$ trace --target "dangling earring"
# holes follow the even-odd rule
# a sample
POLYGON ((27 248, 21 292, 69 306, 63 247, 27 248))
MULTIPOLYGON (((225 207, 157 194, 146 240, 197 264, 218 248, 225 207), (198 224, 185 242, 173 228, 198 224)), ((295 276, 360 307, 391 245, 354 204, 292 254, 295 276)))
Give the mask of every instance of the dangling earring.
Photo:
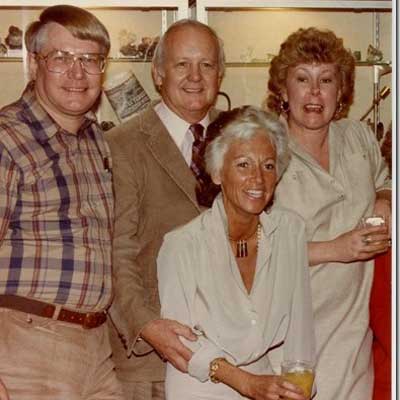
POLYGON ((343 104, 340 100, 337 104, 336 109, 334 116, 335 121, 336 120, 341 118, 341 114, 343 110, 343 104))
POLYGON ((289 103, 286 101, 282 99, 280 103, 280 108, 281 112, 286 113, 286 115, 289 111, 289 103))

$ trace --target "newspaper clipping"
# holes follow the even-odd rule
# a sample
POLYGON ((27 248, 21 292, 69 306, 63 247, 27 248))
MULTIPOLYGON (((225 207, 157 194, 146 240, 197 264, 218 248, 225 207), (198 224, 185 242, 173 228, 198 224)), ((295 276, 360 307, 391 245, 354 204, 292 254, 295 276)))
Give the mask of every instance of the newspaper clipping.
POLYGON ((144 108, 150 103, 150 99, 142 86, 132 71, 124 72, 116 75, 104 83, 104 91, 120 122, 124 122, 125 121, 144 108))

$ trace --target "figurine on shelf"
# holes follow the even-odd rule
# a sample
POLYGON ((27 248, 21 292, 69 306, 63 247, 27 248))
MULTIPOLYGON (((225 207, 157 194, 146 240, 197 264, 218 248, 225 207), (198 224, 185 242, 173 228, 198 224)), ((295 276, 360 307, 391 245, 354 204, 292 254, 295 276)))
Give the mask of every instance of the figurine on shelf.
POLYGON ((149 37, 143 37, 138 45, 134 44, 134 42, 125 43, 120 49, 120 53, 126 56, 141 60, 151 60, 153 56, 155 48, 159 40, 159 36, 153 38, 149 37))
POLYGON ((0 41, 0 57, 3 57, 7 55, 7 49, 6 45, 1 42, 1 39, 0 41))
POLYGON ((247 63, 252 61, 252 57, 254 49, 253 47, 249 46, 248 46, 243 54, 240 55, 240 60, 247 63))
POLYGON ((137 38, 136 34, 131 31, 129 31, 125 29, 124 29, 120 31, 118 37, 121 47, 132 44, 133 43, 137 40, 137 38))
POLYGON ((356 62, 360 62, 361 60, 361 51, 357 50, 356 50, 352 52, 354 58, 356 62))
POLYGON ((130 57, 136 57, 137 53, 138 53, 137 48, 137 46, 132 42, 120 47, 120 52, 123 56, 130 57))
POLYGON ((6 43, 9 48, 14 50, 15 49, 22 49, 22 32, 18 27, 11 25, 9 28, 8 35, 5 40, 6 43))
POLYGON ((377 62, 382 60, 383 59, 383 55, 382 51, 377 48, 376 48, 370 44, 368 47, 367 52, 367 59, 365 59, 369 62, 377 62))
POLYGON ((158 36, 153 38, 149 37, 143 37, 141 42, 138 46, 138 54, 139 58, 151 60, 153 56, 154 52, 156 46, 159 41, 159 37, 158 36))
POLYGON ((120 53, 125 56, 133 56, 136 54, 137 50, 135 43, 137 38, 136 34, 132 32, 125 29, 124 29, 119 32, 119 36, 118 36, 120 44, 120 53))

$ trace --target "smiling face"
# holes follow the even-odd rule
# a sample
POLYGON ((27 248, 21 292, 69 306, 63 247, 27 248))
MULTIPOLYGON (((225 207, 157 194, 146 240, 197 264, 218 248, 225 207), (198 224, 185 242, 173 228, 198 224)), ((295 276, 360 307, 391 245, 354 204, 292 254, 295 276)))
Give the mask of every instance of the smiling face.
MULTIPOLYGON (((79 62, 75 62, 70 70, 62 74, 48 71, 44 60, 36 57, 30 53, 29 64, 31 76, 35 81, 35 91, 38 99, 43 107, 63 128, 73 132, 75 126, 79 128, 83 120, 85 113, 93 106, 101 92, 102 75, 89 75, 82 68, 79 62)), ((48 28, 46 43, 40 51, 41 55, 45 56, 54 50, 61 50, 74 53, 101 53, 100 45, 92 41, 82 40, 76 38, 66 29, 57 23, 51 23, 48 28)))
POLYGON ((289 68, 286 80, 286 88, 283 94, 284 100, 289 102, 289 109, 290 109, 288 121, 291 132, 298 134, 313 131, 317 131, 328 132, 329 124, 333 119, 340 96, 340 79, 335 64, 300 64, 294 67, 289 68))
POLYGON ((167 106, 176 114, 189 123, 195 123, 203 119, 215 101, 222 78, 218 63, 218 49, 216 40, 206 29, 194 26, 184 25, 171 32, 165 44, 165 56, 162 67, 155 68, 153 74, 156 85, 160 87, 160 93, 167 106))
POLYGON ((274 147, 264 133, 257 132, 248 140, 237 140, 232 143, 225 154, 223 166, 218 176, 213 177, 214 183, 221 184, 225 209, 229 221, 244 221, 258 216, 272 199, 277 179, 276 162, 276 152, 274 147))

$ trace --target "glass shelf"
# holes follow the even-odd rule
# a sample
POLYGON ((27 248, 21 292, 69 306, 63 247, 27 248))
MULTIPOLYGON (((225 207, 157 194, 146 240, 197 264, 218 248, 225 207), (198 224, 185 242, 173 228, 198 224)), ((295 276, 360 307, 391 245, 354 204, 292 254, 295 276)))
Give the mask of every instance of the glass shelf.
MULTIPOLYGON (((229 68, 244 68, 248 67, 253 68, 268 67, 270 64, 270 62, 263 61, 251 62, 243 62, 239 61, 241 62, 227 62, 226 61, 225 66, 229 68)), ((391 61, 370 62, 366 61, 357 61, 355 66, 363 67, 384 66, 391 66, 391 61)))
MULTIPOLYGON (((151 63, 151 59, 147 60, 130 57, 110 57, 109 59, 108 57, 108 62, 117 63, 151 63)), ((22 63, 24 58, 20 57, 0 57, 0 63, 22 63)))
MULTIPOLYGON (((244 68, 248 67, 253 68, 268 67, 271 62, 263 61, 247 62, 237 61, 232 62, 226 62, 225 65, 228 68, 244 68)), ((130 57, 109 57, 107 62, 118 63, 151 63, 151 59, 147 60, 130 57)), ((392 65, 391 61, 367 62, 369 61, 357 61, 356 66, 362 67, 385 66, 390 66, 392 65)), ((0 63, 5 62, 22 62, 24 58, 20 57, 0 57, 0 63)))

